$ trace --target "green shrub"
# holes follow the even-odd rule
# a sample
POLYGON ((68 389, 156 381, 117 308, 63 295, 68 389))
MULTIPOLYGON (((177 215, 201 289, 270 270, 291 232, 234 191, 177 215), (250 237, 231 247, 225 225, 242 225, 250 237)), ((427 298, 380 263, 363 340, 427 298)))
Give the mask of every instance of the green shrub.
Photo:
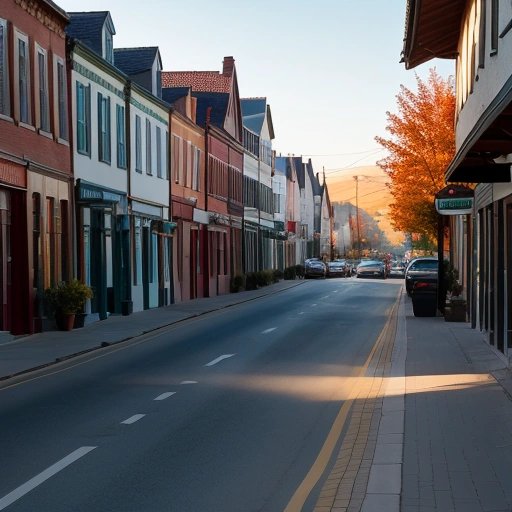
POLYGON ((296 267, 294 266, 290 267, 285 268, 284 273, 284 279, 287 280, 292 280, 296 279, 296 267))
POLYGON ((273 283, 276 283, 280 281, 284 276, 283 271, 282 271, 278 269, 274 269, 273 272, 273 283))
POLYGON ((238 292, 245 290, 246 282, 245 283, 246 280, 244 275, 243 275, 238 274, 233 277, 232 277, 230 285, 231 291, 235 293, 238 292))
POLYGON ((304 277, 305 273, 305 267, 302 265, 299 264, 295 266, 296 274, 297 277, 302 278, 304 277))
POLYGON ((71 314, 82 313, 86 300, 93 298, 93 293, 91 288, 77 279, 74 279, 69 282, 62 282, 55 286, 45 290, 45 298, 51 310, 55 313, 60 313, 71 314))
POLYGON ((245 279, 245 289, 248 290, 256 290, 257 288, 257 279, 256 272, 251 272, 246 274, 245 279))

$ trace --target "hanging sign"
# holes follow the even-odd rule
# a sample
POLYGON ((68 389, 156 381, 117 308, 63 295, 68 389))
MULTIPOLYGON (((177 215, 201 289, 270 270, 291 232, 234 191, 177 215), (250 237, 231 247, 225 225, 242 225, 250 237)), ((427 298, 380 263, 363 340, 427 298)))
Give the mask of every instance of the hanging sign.
POLYGON ((435 197, 435 206, 438 213, 442 215, 463 215, 472 213, 474 201, 474 191, 466 186, 458 185, 449 185, 437 193, 435 197))

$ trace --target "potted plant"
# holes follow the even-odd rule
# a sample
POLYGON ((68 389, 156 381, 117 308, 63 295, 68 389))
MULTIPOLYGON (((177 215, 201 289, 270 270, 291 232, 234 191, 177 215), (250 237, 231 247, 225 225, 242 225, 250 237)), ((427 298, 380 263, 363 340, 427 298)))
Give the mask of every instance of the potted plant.
POLYGON ((75 319, 75 315, 83 313, 85 302, 93 297, 93 293, 91 288, 76 278, 68 282, 62 282, 55 286, 45 290, 45 297, 52 311, 53 311, 58 328, 62 330, 72 330, 75 319))
POLYGON ((460 322, 466 322, 466 301, 462 295, 463 288, 458 280, 454 280, 447 291, 449 293, 445 309, 445 321, 460 322))

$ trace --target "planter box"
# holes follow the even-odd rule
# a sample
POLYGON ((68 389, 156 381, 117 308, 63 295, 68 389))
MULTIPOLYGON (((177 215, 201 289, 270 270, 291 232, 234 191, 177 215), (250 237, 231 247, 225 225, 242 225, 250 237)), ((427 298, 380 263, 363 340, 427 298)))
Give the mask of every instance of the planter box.
POLYGON ((451 301, 446 304, 444 315, 445 321, 452 322, 466 322, 467 305, 466 301, 451 301))

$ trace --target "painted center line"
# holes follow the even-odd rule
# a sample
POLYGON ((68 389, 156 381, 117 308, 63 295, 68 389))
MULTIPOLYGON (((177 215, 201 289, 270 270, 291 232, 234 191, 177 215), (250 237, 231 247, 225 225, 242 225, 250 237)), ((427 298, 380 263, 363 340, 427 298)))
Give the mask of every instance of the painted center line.
POLYGON ((145 416, 145 414, 136 414, 125 420, 120 423, 123 424, 132 424, 139 420, 145 416))
POLYGON ((227 354, 220 356, 206 364, 205 366, 209 367, 214 365, 225 359, 229 358, 234 356, 236 354, 227 354))
POLYGON ((314 303, 310 305, 313 306, 313 307, 318 305, 315 303, 314 303))
POLYGON ((302 311, 298 313, 298 315, 302 315, 305 313, 302 311))
POLYGON ((177 393, 175 392, 166 392, 160 395, 153 399, 156 401, 163 400, 164 400, 177 393))
POLYGON ((277 327, 271 327, 273 328, 269 328, 263 331, 262 330, 262 334, 266 334, 271 332, 277 329, 275 328, 277 327))
POLYGON ((185 380, 180 382, 180 385, 188 385, 195 384, 199 383, 197 381, 189 380, 185 380))
POLYGON ((0 500, 0 510, 4 509, 47 480, 97 447, 95 446, 85 446, 76 450, 43 471, 2 498, 0 500))

